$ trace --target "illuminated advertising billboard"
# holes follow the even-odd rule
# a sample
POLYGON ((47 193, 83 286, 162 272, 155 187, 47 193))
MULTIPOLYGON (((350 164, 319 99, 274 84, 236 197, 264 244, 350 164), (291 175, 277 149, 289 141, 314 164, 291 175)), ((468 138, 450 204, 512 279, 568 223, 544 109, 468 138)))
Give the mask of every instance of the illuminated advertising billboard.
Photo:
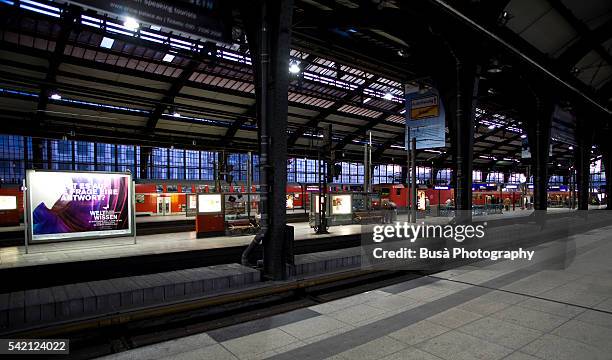
POLYGON ((0 211, 5 210, 16 210, 17 208, 17 197, 12 195, 0 195, 0 211))
POLYGON ((32 242, 48 240, 69 240, 98 237, 123 236, 133 234, 133 219, 132 180, 130 174, 118 173, 84 172, 40 171, 31 170, 27 171, 27 205, 29 221, 29 235, 32 242))
POLYGON ((198 194, 198 213, 203 214, 214 214, 222 212, 222 201, 221 194, 198 194))
POLYGON ((331 211, 333 215, 351 214, 352 205, 351 200, 351 195, 332 195, 332 202, 331 211))

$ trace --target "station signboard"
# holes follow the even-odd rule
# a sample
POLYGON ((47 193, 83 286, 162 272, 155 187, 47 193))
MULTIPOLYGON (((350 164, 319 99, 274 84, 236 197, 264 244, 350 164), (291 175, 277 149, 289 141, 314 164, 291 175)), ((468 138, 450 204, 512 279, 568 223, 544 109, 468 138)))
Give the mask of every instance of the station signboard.
POLYGON ((89 238, 112 237, 133 235, 134 229, 134 212, 132 179, 130 174, 120 173, 53 171, 28 170, 26 175, 28 230, 30 242, 36 242, 83 239, 89 238))
MULTIPOLYGON (((424 91, 415 91, 406 93, 406 128, 405 145, 407 149, 410 149, 412 139, 416 139, 416 149, 426 149, 442 147, 446 147, 445 130, 445 113, 444 108, 437 90, 431 88, 424 91)), ((406 89, 413 89, 407 86, 406 89)))
POLYGON ((122 17, 132 17, 138 21, 147 23, 151 25, 156 25, 187 34, 203 37, 214 41, 231 42, 231 9, 226 5, 227 1, 219 0, 200 0, 196 1, 180 0, 64 0, 55 0, 62 3, 73 3, 88 8, 122 17))

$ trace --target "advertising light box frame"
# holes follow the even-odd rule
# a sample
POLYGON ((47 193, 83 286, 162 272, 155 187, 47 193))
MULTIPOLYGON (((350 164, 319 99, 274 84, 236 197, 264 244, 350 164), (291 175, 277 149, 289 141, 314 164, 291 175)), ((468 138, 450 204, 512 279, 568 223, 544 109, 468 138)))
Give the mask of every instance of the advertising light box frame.
POLYGON ((350 194, 332 194, 330 203, 331 205, 331 215, 348 215, 352 214, 352 195, 350 194), (334 201, 338 199, 340 199, 343 201, 342 206, 343 209, 344 207, 344 211, 338 211, 337 206, 334 206, 334 201))
POLYGON ((17 210, 18 206, 18 203, 17 196, 13 195, 0 195, 0 211, 10 211, 17 210), (9 208, 6 204, 10 204, 9 208))
POLYGON ((218 214, 223 214, 224 204, 223 198, 222 194, 218 193, 198 193, 197 202, 197 214, 207 214, 211 215, 218 214), (200 210, 202 198, 206 198, 204 197, 218 197, 219 201, 219 210, 215 209, 211 210, 212 209, 207 209, 204 211, 200 210))
POLYGON ((92 239, 135 236, 135 191, 131 173, 119 172, 56 170, 35 170, 26 170, 26 200, 25 215, 27 219, 27 233, 28 237, 27 242, 30 244, 56 242, 92 239), (33 235, 33 214, 34 210, 32 202, 33 195, 32 178, 36 173, 55 174, 62 176, 70 176, 73 178, 79 175, 91 176, 92 175, 113 176, 111 175, 126 177, 128 182, 127 187, 127 210, 128 214, 127 217, 128 225, 127 229, 117 230, 97 230, 77 232, 68 232, 53 234, 49 234, 33 235))

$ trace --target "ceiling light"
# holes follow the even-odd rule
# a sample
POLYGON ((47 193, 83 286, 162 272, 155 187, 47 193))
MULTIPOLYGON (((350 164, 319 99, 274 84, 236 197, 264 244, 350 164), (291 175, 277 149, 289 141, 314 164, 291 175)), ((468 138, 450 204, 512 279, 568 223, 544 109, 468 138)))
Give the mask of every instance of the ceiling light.
POLYGON ((100 47, 109 49, 112 48, 112 47, 114 43, 114 39, 106 37, 103 37, 102 41, 101 42, 100 47))
POLYGON ((50 96, 51 99, 54 100, 61 100, 62 98, 60 94, 58 93, 52 93, 50 96))
POLYGON ((366 97, 363 101, 364 104, 370 101, 371 99, 369 96, 367 99, 366 97))
POLYGON ((386 100, 391 100, 393 99, 393 95, 389 92, 388 92, 382 97, 386 100))
POLYGON ((161 30, 161 26, 151 25, 150 28, 151 30, 155 30, 157 31, 161 30))
POLYGON ((573 146, 569 146, 569 150, 573 150, 574 149, 573 146))
POLYGON ((527 135, 523 134, 519 137, 522 139, 528 138, 527 137, 527 135))
POLYGON ((488 129, 491 129, 489 130, 495 129, 496 126, 494 125, 490 125, 489 124, 488 129))
POLYGON ((181 117, 181 115, 178 111, 174 111, 172 114, 172 116, 177 118, 181 117))
POLYGON ((500 73, 502 70, 498 60, 494 59, 495 60, 492 60, 490 65, 488 69, 487 70, 488 73, 500 73))
POLYGON ((174 60, 175 56, 176 55, 169 54, 165 54, 165 55, 162 60, 165 62, 172 62, 174 60))
POLYGON ((289 67, 289 72, 293 74, 298 74, 301 70, 299 66, 294 62, 292 62, 289 67))
POLYGON ((138 29, 139 28, 139 24, 136 19, 135 19, 131 17, 126 17, 123 24, 126 29, 134 31, 138 29))

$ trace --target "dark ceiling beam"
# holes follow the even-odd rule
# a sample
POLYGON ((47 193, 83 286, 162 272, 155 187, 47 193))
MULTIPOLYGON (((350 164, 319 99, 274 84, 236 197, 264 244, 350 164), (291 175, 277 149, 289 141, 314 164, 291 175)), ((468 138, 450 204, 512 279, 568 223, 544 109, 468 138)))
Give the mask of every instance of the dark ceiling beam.
POLYGON ((362 94, 363 90, 365 89, 378 80, 378 77, 374 76, 363 83, 353 90, 347 91, 342 98, 333 103, 332 105, 319 111, 319 113, 312 118, 305 124, 297 128, 288 138, 288 147, 294 146, 298 139, 309 129, 316 128, 320 122, 324 120, 329 116, 335 113, 340 108, 348 102, 354 97, 362 94))
MULTIPOLYGON (((175 79, 168 76, 144 72, 138 69, 122 68, 112 65, 74 57, 66 55, 62 56, 62 62, 65 63, 82 67, 93 67, 97 69, 112 73, 120 73, 126 75, 149 79, 161 82, 169 82, 175 79)), ((254 94, 215 86, 202 83, 190 82, 187 85, 194 88, 214 92, 218 92, 247 99, 255 99, 254 94)), ((48 56, 49 52, 42 50, 31 48, 27 48, 10 43, 0 41, 0 43, 4 49, 12 51, 21 54, 43 58, 48 56)), ((298 108, 320 112, 323 108, 299 103, 291 102, 290 107, 298 108)), ((369 117, 338 112, 332 113, 364 121, 371 121, 369 117)), ((385 121, 383 124, 396 127, 404 127, 400 124, 385 121)), ((240 104, 227 104, 230 106, 235 106, 240 107, 240 104)), ((211 75, 217 76, 219 74, 207 73, 211 75)), ((240 79, 233 79, 238 81, 245 81, 240 79)), ((232 79, 230 76, 225 78, 232 79)))
POLYGON ((244 116, 237 120, 232 123, 225 133, 223 137, 222 141, 226 142, 231 143, 238 130, 246 123, 249 118, 254 118, 256 115, 257 104, 255 103, 245 111, 244 116))
POLYGON ((582 37, 568 47, 558 58, 558 62, 563 68, 568 69, 574 66, 593 49, 593 44, 600 45, 612 37, 612 18, 593 30, 589 30, 588 37, 582 37))
MULTIPOLYGON (((333 149, 336 150, 342 150, 354 140, 362 136, 366 136, 368 131, 372 129, 377 125, 389 115, 383 113, 379 116, 358 129, 344 137, 340 142, 336 143, 333 149)), ((392 112, 397 112, 404 108, 404 104, 400 104, 393 108, 392 112)))
MULTIPOLYGON (((175 106, 166 104, 175 104, 175 97, 179 94, 181 90, 189 81, 191 77, 198 69, 198 68, 201 63, 197 54, 196 57, 189 60, 188 64, 183 68, 179 76, 172 82, 170 87, 162 100, 160 104, 156 105, 147 121, 146 131, 154 131, 165 110, 170 106, 175 106)), ((206 51, 201 51, 198 53, 206 53, 206 51)))
POLYGON ((598 92, 603 100, 607 102, 611 102, 612 96, 612 78, 605 83, 605 84, 600 87, 598 92))
MULTIPOLYGON (((60 30, 56 39, 55 40, 55 47, 53 52, 48 58, 48 67, 45 77, 45 81, 48 83, 55 82, 65 49, 73 29, 75 29, 75 22, 80 13, 79 9, 71 6, 64 8, 61 14, 60 30)), ((47 86, 42 86, 39 93, 37 108, 37 112, 35 113, 36 121, 40 126, 44 120, 44 116, 49 100, 50 95, 52 95, 53 89, 47 86)))
POLYGON ((603 59, 612 67, 612 56, 593 35, 591 31, 586 24, 577 18, 572 11, 563 4, 561 0, 547 0, 555 10, 571 25, 581 38, 586 40, 591 48, 603 59))

